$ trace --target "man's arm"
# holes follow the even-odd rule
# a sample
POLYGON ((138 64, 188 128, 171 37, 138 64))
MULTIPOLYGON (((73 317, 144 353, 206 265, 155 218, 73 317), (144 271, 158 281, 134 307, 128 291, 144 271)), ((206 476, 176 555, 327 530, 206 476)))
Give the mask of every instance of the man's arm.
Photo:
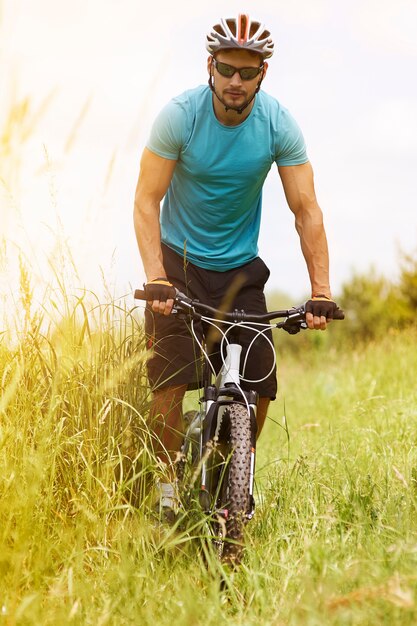
MULTIPOLYGON (((160 211, 160 203, 168 188, 176 165, 176 161, 162 158, 145 148, 141 159, 140 172, 135 195, 134 212, 134 227, 141 257, 148 282, 166 276, 162 258, 160 225, 159 221, 160 211)), ((165 302, 154 301, 152 307, 154 311, 158 311, 167 315, 171 312, 173 301, 169 300, 165 302)))
MULTIPOLYGON (((295 226, 300 238, 301 247, 307 266, 311 284, 312 296, 322 295, 332 299, 329 281, 329 262, 327 241, 323 221, 323 215, 317 201, 314 186, 312 165, 308 162, 302 165, 290 166, 282 166, 278 167, 285 194, 289 207, 295 216, 295 226)), ((306 317, 309 328, 326 329, 326 317, 314 317, 310 312, 306 317)))

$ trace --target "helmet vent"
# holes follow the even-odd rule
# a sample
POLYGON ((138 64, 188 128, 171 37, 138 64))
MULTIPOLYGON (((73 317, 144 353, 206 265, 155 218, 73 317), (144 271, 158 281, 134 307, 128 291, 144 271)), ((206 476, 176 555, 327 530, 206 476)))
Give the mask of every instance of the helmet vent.
POLYGON ((237 37, 237 29, 236 20, 234 19, 227 19, 226 21, 227 25, 229 28, 234 37, 237 37))
MULTIPOLYGON (((266 39, 270 37, 270 33, 268 30, 264 30, 260 36, 259 37, 260 40, 262 40, 266 39)), ((255 33, 256 29, 252 29, 254 30, 253 34, 251 31, 251 38, 255 33)))
POLYGON ((240 22, 239 27, 240 25, 240 31, 238 37, 240 42, 241 41, 247 41, 247 34, 248 22, 247 15, 243 14, 239 16, 240 18, 240 22))
POLYGON ((213 26, 213 30, 222 36, 225 37, 227 36, 227 34, 220 24, 217 24, 213 26))

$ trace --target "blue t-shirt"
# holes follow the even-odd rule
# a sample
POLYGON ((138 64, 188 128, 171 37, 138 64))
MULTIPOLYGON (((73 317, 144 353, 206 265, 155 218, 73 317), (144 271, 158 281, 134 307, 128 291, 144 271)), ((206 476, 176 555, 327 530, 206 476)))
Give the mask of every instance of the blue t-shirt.
POLYGON ((303 135, 290 113, 278 101, 262 91, 257 94, 252 110, 247 118, 238 126, 225 126, 218 121, 213 110, 212 93, 208 86, 199 86, 180 95, 169 102, 155 120, 147 146, 154 154, 178 161, 161 209, 161 240, 169 247, 199 267, 220 271, 236 268, 252 260, 257 256, 262 200, 262 187, 273 162, 283 166, 302 164, 308 162, 303 135))

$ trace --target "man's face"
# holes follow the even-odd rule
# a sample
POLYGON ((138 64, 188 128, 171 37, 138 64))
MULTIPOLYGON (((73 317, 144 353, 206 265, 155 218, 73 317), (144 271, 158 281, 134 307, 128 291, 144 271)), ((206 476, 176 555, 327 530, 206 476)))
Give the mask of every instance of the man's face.
MULTIPOLYGON (((232 107, 238 107, 243 105, 254 93, 260 79, 266 72, 267 64, 265 63, 264 69, 253 78, 249 80, 243 80, 237 71, 230 77, 223 76, 215 66, 212 67, 213 61, 211 56, 208 61, 208 72, 212 71, 214 78, 214 83, 216 91, 226 104, 232 107)), ((259 68, 262 63, 262 59, 259 55, 243 50, 238 49, 234 50, 221 50, 214 56, 217 62, 230 65, 238 69, 245 68, 259 68)))

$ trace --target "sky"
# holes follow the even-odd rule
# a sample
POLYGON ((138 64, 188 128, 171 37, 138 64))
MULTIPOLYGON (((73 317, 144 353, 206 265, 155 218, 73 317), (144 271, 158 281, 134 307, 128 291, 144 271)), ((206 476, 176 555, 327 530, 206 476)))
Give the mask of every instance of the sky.
MULTIPOLYGON (((417 7, 415 0, 312 0, 239 2, 225 0, 200 3, 189 0, 143 2, 130 0, 0 0, 0 137, 13 126, 10 154, 0 167, 0 203, 3 233, 20 249, 24 249, 37 280, 47 280, 47 256, 52 254, 58 238, 68 246, 83 284, 94 290, 104 275, 118 297, 145 280, 132 226, 132 210, 140 158, 155 115, 170 98, 207 80, 205 33, 221 17, 247 12, 263 22, 271 32, 277 49, 262 87, 291 111, 303 131, 314 172, 317 196, 324 213, 330 253, 332 290, 336 295, 355 272, 367 272, 372 265, 389 278, 395 278, 399 262, 399 251, 417 251, 416 197, 414 193, 417 164, 417 7), (20 123, 10 124, 10 112, 26 101, 20 123)), ((295 298, 309 291, 309 282, 291 214, 285 201, 276 168, 272 168, 264 188, 260 254, 272 270, 268 289, 285 291, 295 298)))

